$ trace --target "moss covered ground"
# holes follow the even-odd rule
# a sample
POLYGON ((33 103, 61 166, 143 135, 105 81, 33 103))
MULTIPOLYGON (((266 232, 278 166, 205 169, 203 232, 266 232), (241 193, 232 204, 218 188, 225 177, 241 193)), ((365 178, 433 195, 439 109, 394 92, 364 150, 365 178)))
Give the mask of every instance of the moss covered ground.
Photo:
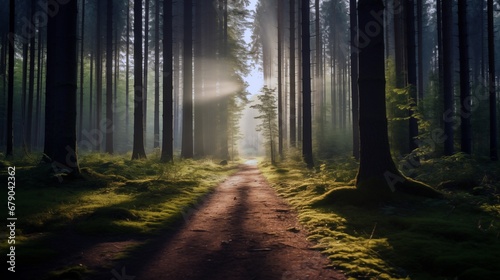
POLYGON ((316 248, 328 255, 332 266, 345 272, 352 279, 500 279, 500 175, 500 165, 484 160, 472 159, 459 155, 436 160, 422 161, 422 165, 408 175, 436 187, 446 195, 443 199, 422 198, 402 195, 390 200, 364 204, 339 201, 335 193, 342 189, 353 188, 358 165, 354 160, 347 158, 322 163, 314 170, 307 170, 298 162, 288 161, 276 166, 263 162, 260 167, 279 194, 298 210, 300 220, 310 232, 309 239, 317 243, 316 248))
MULTIPOLYGON (((12 165, 16 167, 15 215, 18 219, 16 226, 16 257, 24 267, 46 263, 61 256, 61 252, 52 246, 50 241, 71 233, 92 238, 109 238, 145 240, 176 227, 205 196, 210 193, 219 182, 236 170, 236 163, 222 166, 211 160, 178 160, 173 164, 161 163, 157 155, 150 155, 149 159, 130 161, 130 155, 114 156, 99 154, 89 154, 80 157, 81 176, 77 178, 59 177, 53 174, 50 166, 37 164, 42 155, 0 162, 0 168, 5 169, 0 176, 0 181, 7 182, 7 168, 12 165)), ((1 241, 0 250, 5 253, 10 245, 1 241)), ((7 231, 1 231, 0 240, 7 240, 7 231)), ((1 201, 7 201, 7 190, 0 195, 1 201)), ((1 211, 0 218, 6 220, 8 211, 1 211)), ((64 269, 54 274, 68 273, 68 269, 64 269)), ((77 273, 85 273, 83 269, 77 273)))

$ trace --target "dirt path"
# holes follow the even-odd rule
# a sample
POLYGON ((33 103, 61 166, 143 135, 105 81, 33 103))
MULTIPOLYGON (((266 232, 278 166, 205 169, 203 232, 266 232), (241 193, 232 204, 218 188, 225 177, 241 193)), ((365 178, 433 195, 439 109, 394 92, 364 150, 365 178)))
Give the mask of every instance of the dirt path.
POLYGON ((269 185, 255 165, 246 164, 241 166, 240 171, 221 184, 207 200, 189 219, 183 228, 159 248, 156 248, 154 256, 149 256, 153 261, 143 267, 142 271, 136 271, 136 279, 222 279, 226 280, 237 279, 346 279, 340 272, 325 268, 329 261, 317 251, 309 249, 312 244, 306 240, 306 234, 296 219, 296 215, 269 185))

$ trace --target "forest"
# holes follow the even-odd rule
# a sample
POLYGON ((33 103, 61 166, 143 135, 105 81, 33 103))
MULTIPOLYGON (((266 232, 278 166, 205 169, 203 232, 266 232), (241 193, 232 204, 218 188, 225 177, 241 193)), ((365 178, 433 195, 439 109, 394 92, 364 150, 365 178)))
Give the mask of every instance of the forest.
POLYGON ((2 274, 12 279, 316 279, 500 279, 500 169, 498 157, 500 90, 500 0, 43 0, 0 0, 0 177, 5 187, 0 197, 4 206, 0 248, 5 260, 2 274))

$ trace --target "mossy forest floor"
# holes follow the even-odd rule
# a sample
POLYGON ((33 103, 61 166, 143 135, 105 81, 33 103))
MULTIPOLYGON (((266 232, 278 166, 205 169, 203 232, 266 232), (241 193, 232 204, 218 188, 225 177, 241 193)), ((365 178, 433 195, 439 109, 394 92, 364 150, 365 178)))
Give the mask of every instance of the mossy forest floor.
POLYGON ((422 162, 422 166, 411 172, 412 177, 434 186, 446 195, 444 199, 431 199, 403 196, 399 196, 393 200, 361 205, 347 201, 338 201, 334 191, 346 187, 353 187, 358 163, 350 159, 343 159, 331 162, 323 162, 316 170, 306 171, 300 163, 289 161, 280 165, 261 164, 261 168, 280 195, 298 210, 299 219, 310 232, 308 239, 317 242, 316 248, 329 256, 332 266, 345 272, 350 279, 500 279, 500 172, 500 164, 471 159, 462 154, 447 158, 422 162))
MULTIPOLYGON (((81 178, 70 178, 53 175, 50 166, 38 165, 41 155, 0 162, 1 173, 0 180, 7 185, 7 168, 15 165, 15 217, 17 217, 15 242, 16 262, 16 273, 12 279, 94 279, 94 274, 106 272, 109 280, 113 277, 113 270, 121 273, 120 268, 111 267, 113 261, 129 257, 134 251, 146 246, 148 240, 161 237, 174 231, 183 223, 195 206, 202 202, 207 195, 211 193, 217 184, 236 171, 237 163, 223 165, 211 160, 192 161, 188 160, 178 161, 174 164, 160 163, 158 154, 151 154, 147 160, 130 160, 130 155, 116 156, 91 154, 80 157, 81 178)), ((8 233, 2 229, 0 248, 4 261, 11 245, 7 243, 8 233)), ((0 196, 6 209, 0 213, 0 218, 6 222, 7 214, 7 188, 0 196)), ((7 273, 7 265, 3 269, 7 273)))
MULTIPOLYGON (((324 253, 330 260, 329 265, 352 279, 500 279, 500 164, 457 155, 452 157, 436 160, 422 161, 422 166, 407 175, 435 187, 446 195, 444 199, 431 199, 403 196, 393 200, 363 205, 335 199, 335 189, 352 187, 358 166, 356 162, 348 158, 327 162, 320 162, 315 170, 308 170, 297 161, 290 160, 275 166, 263 162, 259 166, 273 187, 297 212, 299 220, 308 232, 308 239, 314 242, 314 248, 324 253)), ((129 155, 113 156, 90 154, 81 157, 82 178, 50 177, 50 167, 38 165, 39 156, 0 162, 1 173, 0 180, 7 183, 7 166, 16 166, 15 212, 16 216, 16 279, 95 279, 99 276, 106 280, 121 275, 131 275, 134 261, 159 249, 157 245, 167 243, 193 214, 200 212, 201 206, 218 184, 237 171, 238 162, 223 166, 211 160, 179 161, 172 165, 159 163, 158 155, 152 154, 147 160, 131 161, 129 155)), ((237 237, 216 241, 223 252, 238 242, 237 237)), ((250 254, 264 254, 278 249, 271 246, 254 246, 250 254)), ((9 247, 6 231, 2 230, 0 250, 5 257, 9 247)), ((301 225, 287 227, 288 234, 302 233, 301 225)), ((235 204, 250 191, 243 188, 235 199, 235 204)), ((268 229, 269 239, 277 238, 273 229, 268 229)), ((8 210, 0 212, 0 218, 6 221, 8 210)), ((297 273, 284 279, 302 279, 297 273)), ((6 203, 8 194, 5 190, 0 197, 6 203)), ((206 234, 203 227, 192 232, 206 234)), ((220 213, 220 218, 228 217, 227 213, 220 213)), ((275 216, 287 214, 277 211, 275 216)), ((239 228, 248 232, 252 228, 239 228)))

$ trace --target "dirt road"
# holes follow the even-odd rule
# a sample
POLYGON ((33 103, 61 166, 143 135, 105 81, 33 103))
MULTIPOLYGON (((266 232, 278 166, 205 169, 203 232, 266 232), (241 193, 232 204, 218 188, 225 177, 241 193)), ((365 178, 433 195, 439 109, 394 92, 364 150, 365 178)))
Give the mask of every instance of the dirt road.
POLYGON ((162 279, 222 279, 226 280, 237 279, 346 279, 341 273, 327 268, 328 260, 317 251, 309 249, 312 244, 306 240, 306 233, 296 220, 296 215, 284 201, 273 190, 255 165, 247 164, 241 166, 239 171, 217 187, 214 193, 201 205, 197 207, 184 226, 166 242, 156 249, 154 255, 148 258, 152 260, 139 271, 135 271, 135 279, 145 280, 162 279))

